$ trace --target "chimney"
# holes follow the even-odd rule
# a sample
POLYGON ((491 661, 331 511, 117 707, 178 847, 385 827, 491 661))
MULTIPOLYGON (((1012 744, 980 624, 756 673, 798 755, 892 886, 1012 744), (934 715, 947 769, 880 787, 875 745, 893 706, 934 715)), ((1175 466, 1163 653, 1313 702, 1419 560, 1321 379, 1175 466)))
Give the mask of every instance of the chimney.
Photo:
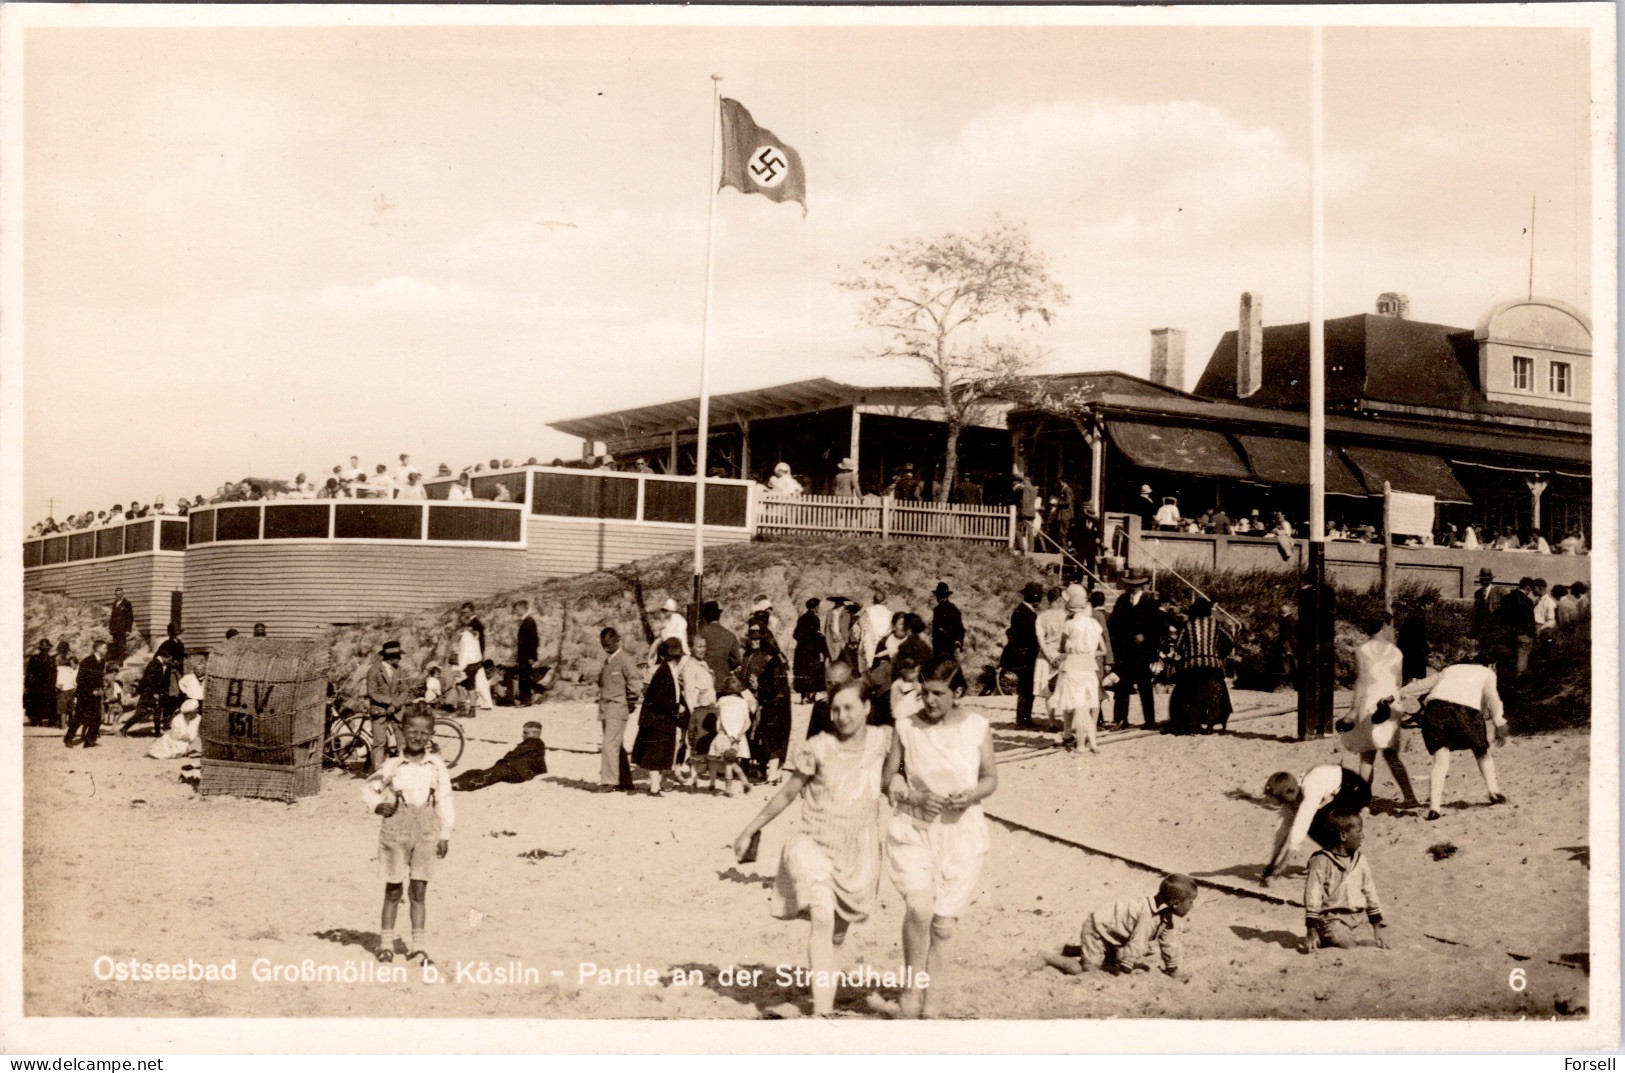
POLYGON ((1377 315, 1403 320, 1408 318, 1410 307, 1408 296, 1395 292, 1385 292, 1377 297, 1376 308, 1377 315))
POLYGON ((1180 329, 1160 328, 1151 330, 1150 379, 1157 384, 1184 391, 1184 367, 1186 332, 1180 329))
POLYGON ((1246 291, 1241 297, 1237 349, 1236 390, 1238 398, 1248 398, 1262 386, 1263 370, 1262 365, 1263 333, 1261 317, 1262 296, 1246 291))

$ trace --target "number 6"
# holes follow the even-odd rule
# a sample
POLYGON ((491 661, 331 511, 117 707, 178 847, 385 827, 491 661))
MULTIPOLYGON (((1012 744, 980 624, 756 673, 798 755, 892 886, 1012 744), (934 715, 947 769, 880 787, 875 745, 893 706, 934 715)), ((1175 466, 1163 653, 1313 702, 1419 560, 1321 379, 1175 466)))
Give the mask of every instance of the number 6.
POLYGON ((1511 970, 1508 981, 1508 986, 1515 992, 1522 992, 1527 986, 1526 974, 1523 968, 1519 967, 1511 970))

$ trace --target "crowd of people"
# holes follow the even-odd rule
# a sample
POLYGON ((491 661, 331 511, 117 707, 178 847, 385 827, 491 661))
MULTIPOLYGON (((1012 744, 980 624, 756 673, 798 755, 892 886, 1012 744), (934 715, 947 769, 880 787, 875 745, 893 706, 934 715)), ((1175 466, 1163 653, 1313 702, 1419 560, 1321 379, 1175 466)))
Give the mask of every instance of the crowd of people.
MULTIPOLYGON (((147 504, 132 499, 127 507, 121 502, 106 510, 78 512, 61 520, 49 516, 31 526, 30 538, 95 528, 147 517, 186 517, 190 512, 210 505, 275 500, 368 499, 427 500, 426 480, 454 479, 447 498, 454 501, 476 499, 470 488, 471 478, 486 473, 542 464, 533 456, 518 464, 511 458, 475 463, 456 471, 442 462, 433 475, 426 475, 403 452, 394 467, 380 463, 367 468, 356 455, 313 480, 303 471, 290 480, 247 477, 221 484, 212 495, 182 496, 171 506, 161 496, 147 504)), ((512 500, 511 491, 500 485, 480 498, 512 500)), ((565 465, 556 458, 551 465, 565 465)))
MULTIPOLYGON (((874 1010, 898 1017, 929 1016, 956 933, 978 887, 990 837, 981 804, 999 788, 991 722, 966 699, 966 625, 947 580, 928 593, 900 594, 876 586, 861 601, 840 593, 805 599, 794 622, 781 622, 767 594, 732 610, 713 600, 686 611, 672 598, 641 615, 641 644, 612 626, 601 630, 595 705, 602 730, 597 791, 662 794, 674 784, 732 796, 765 786, 770 796, 733 843, 740 864, 756 860, 763 830, 799 799, 802 823, 784 844, 775 881, 775 914, 807 921, 813 1012, 828 1015, 844 982, 836 957, 849 930, 872 914, 883 873, 905 900, 900 999, 870 998, 874 1010), (805 737, 792 735, 795 700, 812 706, 805 737)), ((1539 577, 1498 589, 1487 570, 1473 601, 1474 656, 1434 674, 1427 665, 1427 599, 1362 621, 1353 694, 1336 727, 1341 747, 1357 761, 1270 775, 1262 794, 1282 815, 1259 882, 1267 887, 1295 855, 1310 850, 1303 894, 1305 950, 1385 945, 1386 920, 1362 834, 1380 755, 1401 794, 1399 810, 1439 820, 1453 753, 1472 753, 1491 805, 1506 803, 1493 751, 1509 734, 1502 689, 1539 670, 1540 655, 1589 623, 1590 593, 1583 583, 1549 589, 1539 577), (1418 729, 1432 761, 1425 802, 1414 788, 1399 749, 1406 728, 1418 729)), ((990 685, 1016 693, 1015 730, 1049 732, 1060 749, 1098 751, 1099 733, 1128 729, 1136 695, 1143 727, 1175 734, 1225 730, 1232 710, 1227 675, 1235 641, 1204 597, 1173 607, 1131 572, 1110 607, 1105 589, 1027 583, 1016 598, 990 685), (1172 683, 1166 720, 1157 719, 1156 684, 1172 683)), ((366 671, 364 694, 372 732, 363 797, 381 821, 379 858, 386 874, 378 956, 426 961, 426 889, 453 833, 453 794, 536 778, 548 770, 540 722, 526 722, 521 743, 490 767, 452 777, 431 746, 437 709, 474 717, 503 701, 526 706, 545 694, 557 672, 541 663, 541 625, 526 600, 513 604, 515 665, 497 667, 472 602, 458 608, 442 654, 418 679, 402 672, 402 644, 387 639, 366 671), (396 928, 400 901, 409 901, 410 943, 396 928)), ((1180 931, 1198 896, 1191 877, 1171 873, 1156 888, 1096 909, 1081 922, 1078 940, 1045 960, 1063 973, 1160 969, 1181 976, 1180 931)), ((27 661, 24 702, 30 721, 66 726, 65 744, 95 745, 117 660, 100 637, 82 657, 44 641, 27 661)), ((204 668, 173 624, 139 676, 136 711, 122 729, 152 721, 155 757, 195 753, 204 668)), ((108 616, 121 660, 133 617, 120 592, 108 616)))

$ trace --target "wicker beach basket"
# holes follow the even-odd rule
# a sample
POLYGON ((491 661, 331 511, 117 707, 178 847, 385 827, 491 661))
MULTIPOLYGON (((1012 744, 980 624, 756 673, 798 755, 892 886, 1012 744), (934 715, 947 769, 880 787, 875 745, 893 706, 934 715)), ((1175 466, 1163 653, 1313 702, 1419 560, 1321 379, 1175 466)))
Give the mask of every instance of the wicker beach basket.
POLYGON ((315 642, 236 637, 210 652, 200 732, 203 754, 200 789, 203 794, 230 794, 290 801, 315 794, 319 789, 328 671, 328 652, 315 642))

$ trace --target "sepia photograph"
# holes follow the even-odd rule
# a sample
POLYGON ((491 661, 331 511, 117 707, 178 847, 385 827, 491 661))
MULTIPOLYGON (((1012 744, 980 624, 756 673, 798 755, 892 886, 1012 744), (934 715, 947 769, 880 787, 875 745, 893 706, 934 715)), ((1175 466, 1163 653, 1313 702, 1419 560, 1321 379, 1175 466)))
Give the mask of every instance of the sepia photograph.
POLYGON ((448 1045, 421 1019, 457 1019, 470 1051, 1539 1051, 1620 1046, 1615 8, 1608 4, 1090 8, 93 6, 17 3, 0 10, 0 526, 13 717, 5 721, 0 1043, 9 1053, 394 1053, 448 1045))

